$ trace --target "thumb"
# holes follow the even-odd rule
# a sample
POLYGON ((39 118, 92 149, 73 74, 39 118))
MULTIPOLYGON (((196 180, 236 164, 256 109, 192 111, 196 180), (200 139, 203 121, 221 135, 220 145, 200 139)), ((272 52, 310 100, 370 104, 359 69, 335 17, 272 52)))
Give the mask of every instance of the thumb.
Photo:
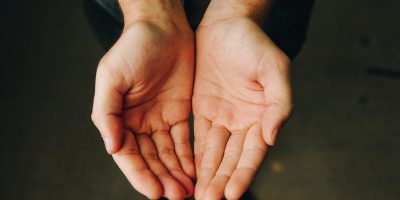
POLYGON ((262 132, 264 141, 270 146, 273 146, 275 143, 280 129, 288 118, 290 114, 290 110, 285 108, 277 104, 271 104, 266 107, 264 113, 262 117, 262 132))
MULTIPOLYGON (((289 76, 289 66, 288 62, 279 62, 273 67, 268 67, 269 70, 262 70, 260 74, 259 81, 264 89, 264 95, 265 109, 262 118, 262 131, 263 137, 265 141, 268 145, 273 146, 276 140, 280 129, 284 123, 289 117, 292 111, 292 97, 289 76)), ((263 68, 267 69, 267 67, 263 68)))
POLYGON ((103 138, 106 149, 109 154, 116 153, 120 149, 123 137, 123 123, 121 118, 124 90, 123 77, 114 72, 114 73, 109 70, 107 70, 107 66, 102 66, 100 65, 97 71, 96 79, 95 92, 92 114, 92 119, 95 125, 100 132, 102 138, 103 138))

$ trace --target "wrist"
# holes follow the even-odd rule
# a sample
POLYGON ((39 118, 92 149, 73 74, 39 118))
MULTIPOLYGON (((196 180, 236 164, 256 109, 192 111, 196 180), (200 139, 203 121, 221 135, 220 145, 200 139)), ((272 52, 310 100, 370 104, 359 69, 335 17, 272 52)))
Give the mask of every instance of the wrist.
POLYGON ((162 26, 188 27, 189 27, 185 14, 181 0, 118 0, 124 17, 124 26, 125 28, 136 22, 150 22, 162 26))
POLYGON ((246 18, 250 19, 260 25, 262 24, 267 13, 268 9, 272 2, 272 0, 254 0, 250 1, 238 0, 211 0, 210 5, 209 5, 201 23, 200 26, 206 26, 214 23, 220 21, 237 18, 246 18))

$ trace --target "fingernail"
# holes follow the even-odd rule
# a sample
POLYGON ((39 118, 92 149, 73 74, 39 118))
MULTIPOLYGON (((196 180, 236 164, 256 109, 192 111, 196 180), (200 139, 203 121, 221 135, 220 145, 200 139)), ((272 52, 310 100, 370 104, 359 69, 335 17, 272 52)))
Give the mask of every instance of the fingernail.
POLYGON ((103 137, 103 142, 104 140, 105 147, 108 153, 109 151, 110 153, 111 145, 110 140, 107 138, 103 137))

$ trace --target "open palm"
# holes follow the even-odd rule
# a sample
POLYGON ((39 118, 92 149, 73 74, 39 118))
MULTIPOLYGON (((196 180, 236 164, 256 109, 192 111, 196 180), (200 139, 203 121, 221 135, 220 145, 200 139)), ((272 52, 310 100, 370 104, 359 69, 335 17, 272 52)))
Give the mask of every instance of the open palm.
POLYGON ((251 183, 268 150, 268 146, 273 145, 278 131, 283 122, 288 118, 291 110, 291 94, 288 73, 288 59, 263 32, 256 23, 249 19, 236 19, 223 20, 200 27, 197 32, 197 64, 193 100, 193 107, 195 119, 195 160, 198 180, 195 193, 196 199, 220 199, 224 196, 229 199, 238 199, 251 183))
POLYGON ((172 199, 181 199, 187 195, 191 195, 193 191, 193 184, 191 180, 195 175, 189 137, 189 116, 191 109, 191 99, 193 83, 193 50, 194 42, 191 30, 182 30, 145 22, 137 22, 125 29, 120 39, 103 58, 98 68, 96 80, 96 90, 92 117, 95 124, 100 131, 105 142, 108 152, 112 154, 115 161, 133 186, 140 192, 152 199, 162 196, 172 199))

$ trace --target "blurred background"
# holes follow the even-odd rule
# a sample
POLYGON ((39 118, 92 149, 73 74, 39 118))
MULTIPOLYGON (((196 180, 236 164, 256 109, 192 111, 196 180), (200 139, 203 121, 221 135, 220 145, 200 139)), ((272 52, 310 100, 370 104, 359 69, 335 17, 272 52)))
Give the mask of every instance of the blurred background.
MULTIPOLYGON (((400 199, 400 0, 328 0, 316 1, 311 18, 307 40, 302 51, 292 64, 292 82, 294 90, 295 113, 282 131, 279 142, 270 153, 251 188, 253 198, 278 200, 297 199, 400 199)), ((43 0, 39 1, 4 1, 0 3, 0 67, 0 108, 1 118, 0 157, 0 199, 30 199, 34 200, 73 199, 145 199, 134 190, 105 151, 101 139, 90 119, 96 64, 105 52, 96 39, 84 15, 82 0, 43 0)))

